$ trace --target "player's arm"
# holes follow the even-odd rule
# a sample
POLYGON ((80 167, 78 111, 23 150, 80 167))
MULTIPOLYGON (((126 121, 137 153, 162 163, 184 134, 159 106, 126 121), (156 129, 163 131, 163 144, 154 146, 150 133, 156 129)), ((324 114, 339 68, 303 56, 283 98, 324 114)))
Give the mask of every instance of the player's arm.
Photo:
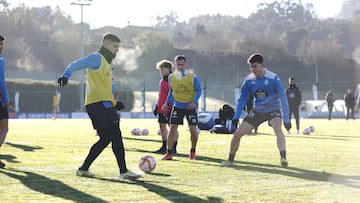
POLYGON ((7 103, 10 102, 10 101, 6 87, 5 77, 4 72, 5 74, 5 69, 3 61, 1 61, 0 68, 0 93, 2 97, 1 99, 5 102, 7 103))
POLYGON ((237 101, 236 110, 234 115, 233 120, 239 120, 240 117, 243 111, 245 105, 249 96, 250 96, 251 92, 251 90, 249 86, 247 85, 246 80, 245 80, 241 88, 240 96, 237 101))
POLYGON ((193 80, 194 84, 195 92, 195 96, 192 102, 193 103, 195 103, 195 105, 198 101, 200 97, 202 92, 201 87, 200 81, 198 77, 195 74, 194 78, 194 82, 193 80))
POLYGON ((169 105, 174 103, 174 98, 172 93, 172 89, 170 83, 171 85, 170 77, 168 77, 169 90, 168 93, 166 100, 164 104, 161 108, 162 110, 166 111, 169 105))
POLYGON ((284 123, 290 123, 289 112, 289 107, 287 97, 283 86, 279 78, 277 76, 276 83, 276 91, 278 98, 280 98, 281 105, 283 116, 282 114, 284 123))

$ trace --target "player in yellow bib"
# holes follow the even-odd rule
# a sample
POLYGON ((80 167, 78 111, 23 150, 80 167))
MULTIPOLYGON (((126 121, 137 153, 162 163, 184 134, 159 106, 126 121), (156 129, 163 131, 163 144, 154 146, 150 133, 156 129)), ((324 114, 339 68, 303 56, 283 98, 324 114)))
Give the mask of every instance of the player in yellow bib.
POLYGON ((112 72, 111 63, 119 49, 120 39, 116 36, 112 34, 104 34, 102 41, 102 45, 98 51, 71 63, 66 69, 62 76, 58 78, 58 84, 62 86, 66 85, 68 80, 73 72, 76 71, 86 69, 86 73, 87 77, 86 82, 86 91, 85 104, 86 110, 92 122, 94 129, 96 129, 100 139, 92 146, 86 158, 83 163, 76 172, 77 176, 92 177, 95 175, 88 171, 90 166, 93 162, 108 145, 112 142, 112 149, 117 161, 121 177, 125 179, 136 179, 141 176, 127 169, 125 161, 125 153, 119 123, 119 116, 116 110, 120 108, 113 95, 112 90, 112 72))
POLYGON ((186 115, 188 123, 191 136, 191 147, 189 157, 191 159, 195 159, 195 153, 198 137, 198 130, 197 126, 198 122, 197 114, 196 105, 201 95, 201 87, 200 82, 197 76, 191 71, 187 70, 188 66, 184 55, 179 55, 174 58, 175 68, 175 72, 169 75, 169 80, 170 88, 169 93, 167 99, 165 103, 162 107, 163 111, 167 109, 169 104, 173 102, 173 106, 170 115, 170 130, 168 136, 168 151, 162 159, 163 160, 172 160, 173 156, 173 147, 176 137, 178 125, 183 125, 183 120, 186 115))

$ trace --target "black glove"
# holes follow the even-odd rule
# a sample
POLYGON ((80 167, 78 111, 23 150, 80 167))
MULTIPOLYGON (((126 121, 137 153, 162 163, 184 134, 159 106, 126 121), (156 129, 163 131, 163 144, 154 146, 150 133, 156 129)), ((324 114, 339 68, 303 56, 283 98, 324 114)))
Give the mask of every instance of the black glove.
POLYGON ((156 117, 158 114, 158 105, 155 105, 153 112, 153 115, 156 117))
POLYGON ((233 119, 232 121, 232 125, 237 128, 238 126, 239 120, 237 119, 233 119))
POLYGON ((119 101, 117 101, 117 103, 115 107, 115 109, 119 111, 125 108, 125 107, 123 103, 119 101))
POLYGON ((289 131, 291 128, 291 123, 284 123, 284 125, 287 131, 289 131))
POLYGON ((64 87, 67 83, 68 82, 68 78, 62 76, 58 78, 57 82, 60 86, 64 87))

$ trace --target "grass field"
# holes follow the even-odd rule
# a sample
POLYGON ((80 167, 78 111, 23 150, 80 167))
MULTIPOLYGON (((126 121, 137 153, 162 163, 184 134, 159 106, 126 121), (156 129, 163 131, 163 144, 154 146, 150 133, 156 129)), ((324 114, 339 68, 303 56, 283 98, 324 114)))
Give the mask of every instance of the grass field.
POLYGON ((128 168, 135 171, 140 172, 137 165, 141 155, 153 155, 157 161, 156 169, 150 174, 143 174, 141 179, 137 181, 121 180, 111 147, 106 148, 89 169, 98 176, 92 179, 75 176, 75 172, 87 154, 90 146, 97 140, 89 119, 27 120, 10 120, 10 130, 6 142, 0 149, 0 159, 5 161, 7 169, 0 169, 0 202, 302 202, 360 202, 360 121, 345 121, 345 119, 324 120, 320 119, 306 119, 301 121, 302 127, 313 125, 317 129, 310 135, 287 134, 287 140, 289 168, 280 168, 279 153, 276 146, 276 138, 266 123, 259 128, 260 135, 254 136, 244 136, 233 168, 225 168, 218 166, 228 155, 230 139, 232 135, 212 134, 207 131, 201 131, 197 151, 197 160, 188 160, 190 141, 186 127, 181 127, 177 155, 173 161, 161 161, 161 155, 150 153, 160 147, 161 139, 157 134, 158 125, 156 119, 122 119, 121 124, 128 168), (134 127, 147 128, 151 131, 149 136, 131 136, 130 131, 134 127))

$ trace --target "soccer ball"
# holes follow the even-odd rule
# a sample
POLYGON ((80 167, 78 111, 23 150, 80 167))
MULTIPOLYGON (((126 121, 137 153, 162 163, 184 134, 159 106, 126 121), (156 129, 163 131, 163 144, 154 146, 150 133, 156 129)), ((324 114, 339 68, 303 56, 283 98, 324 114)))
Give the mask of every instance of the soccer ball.
POLYGON ((140 170, 141 170, 146 173, 150 173, 151 172, 155 169, 156 165, 156 161, 155 158, 149 155, 144 155, 146 156, 142 156, 139 161, 139 166, 140 170))
POLYGON ((145 129, 142 130, 141 134, 144 135, 148 135, 149 134, 149 130, 145 128, 145 129))
POLYGON ((305 128, 303 131, 304 136, 305 135, 309 135, 310 133, 310 129, 309 128, 305 128))
POLYGON ((315 131, 315 130, 314 126, 309 126, 308 129, 309 129, 311 133, 315 131))
POLYGON ((142 130, 138 128, 134 128, 131 130, 131 134, 134 135, 140 135, 142 131, 140 131, 142 130))
POLYGON ((157 134, 157 135, 161 135, 161 129, 158 129, 157 134))

